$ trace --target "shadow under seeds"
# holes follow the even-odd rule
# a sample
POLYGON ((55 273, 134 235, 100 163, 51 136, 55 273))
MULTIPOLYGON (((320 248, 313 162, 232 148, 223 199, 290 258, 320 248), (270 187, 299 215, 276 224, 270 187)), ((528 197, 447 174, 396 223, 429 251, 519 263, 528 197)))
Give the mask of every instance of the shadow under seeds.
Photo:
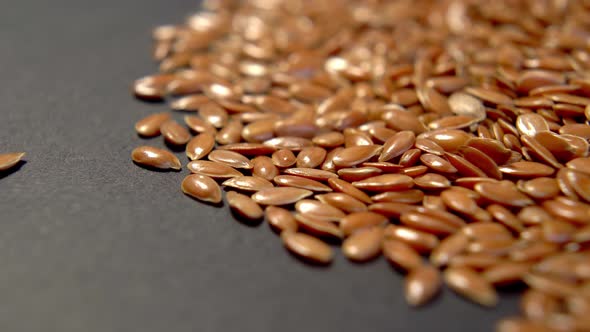
POLYGON ((28 162, 24 160, 20 160, 16 165, 4 171, 0 171, 0 180, 13 174, 14 173, 19 171, 22 167, 24 165, 28 162))
POLYGON ((164 99, 166 98, 155 98, 157 97, 152 98, 140 97, 136 95, 135 94, 135 99, 138 101, 148 104, 153 104, 155 105, 160 104, 164 104, 166 100, 164 99))
POLYGON ((216 203, 200 200, 187 194, 185 194, 185 196, 196 202, 200 204, 204 204, 210 206, 218 208, 220 208, 224 206, 224 204, 223 200, 218 203, 216 203))
POLYGON ((504 295, 521 294, 526 290, 528 289, 528 288, 524 282, 518 282, 516 283, 508 284, 504 285, 500 285, 496 286, 496 288, 500 294, 504 295))
POLYGON ((252 228, 259 227, 262 223, 264 219, 263 217, 253 220, 246 218, 242 216, 237 212, 233 209, 230 209, 232 215, 234 219, 238 221, 239 223, 252 228))
POLYGON ((285 249, 291 257, 292 259, 304 264, 305 265, 313 268, 320 269, 324 269, 326 270, 330 268, 332 264, 331 262, 329 263, 325 263, 317 262, 312 260, 306 259, 294 253, 289 250, 285 249))
POLYGON ((164 142, 167 148, 174 152, 184 152, 186 149, 185 145, 177 145, 169 142, 165 140, 164 142))

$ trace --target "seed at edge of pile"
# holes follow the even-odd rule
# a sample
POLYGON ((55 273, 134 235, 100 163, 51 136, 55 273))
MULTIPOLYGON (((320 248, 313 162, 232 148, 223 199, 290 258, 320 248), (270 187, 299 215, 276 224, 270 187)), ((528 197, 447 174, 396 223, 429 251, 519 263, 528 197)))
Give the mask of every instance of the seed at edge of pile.
POLYGON ((231 191, 226 194, 227 200, 230 207, 234 210, 241 216, 246 218, 250 220, 256 220, 262 218, 264 213, 260 206, 249 197, 245 195, 235 192, 231 191))
POLYGON ((316 263, 323 264, 329 264, 333 258, 333 253, 331 247, 317 238, 303 233, 299 233, 291 231, 285 231, 281 233, 281 238, 286 248, 298 256, 316 263))
POLYGON ((439 270, 435 267, 426 264, 411 271, 405 278, 405 292, 406 302, 412 306, 420 306, 425 304, 431 300, 440 290, 442 282, 439 270))
POLYGON ((182 182, 181 188, 184 193, 192 197, 202 201, 216 204, 221 202, 222 199, 221 190, 218 184, 211 178, 205 175, 197 174, 188 175, 182 182))
POLYGON ((488 282, 471 269, 463 267, 449 267, 444 272, 444 279, 447 285, 456 292, 474 302, 487 307, 491 307, 497 305, 498 297, 496 292, 488 282))

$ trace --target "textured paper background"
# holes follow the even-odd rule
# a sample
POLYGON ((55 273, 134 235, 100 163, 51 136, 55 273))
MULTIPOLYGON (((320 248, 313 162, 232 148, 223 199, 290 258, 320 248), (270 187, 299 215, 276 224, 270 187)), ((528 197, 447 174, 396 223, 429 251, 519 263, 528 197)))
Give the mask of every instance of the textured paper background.
MULTIPOLYGON (((132 148, 143 143, 133 132, 133 123, 143 115, 167 109, 163 104, 144 104, 133 99, 128 92, 130 81, 156 69, 150 58, 150 29, 157 24, 179 22, 189 11, 197 9, 197 2, 176 0, 56 0, 50 1, 4 0, 0 15, 0 151, 27 151, 26 162, 19 171, 0 177, 0 331, 118 332, 243 331, 491 331, 494 320, 517 311, 516 295, 505 295, 498 310, 486 310, 466 302, 447 291, 433 304, 417 311, 404 305, 401 277, 382 259, 365 265, 351 264, 339 255, 330 268, 314 268, 300 263, 284 251, 278 237, 264 224, 257 227, 242 225, 231 217, 228 209, 202 205, 182 195, 178 186, 185 173, 155 173, 134 166, 128 157, 132 148)), ((162 147, 161 138, 148 142, 162 147)))

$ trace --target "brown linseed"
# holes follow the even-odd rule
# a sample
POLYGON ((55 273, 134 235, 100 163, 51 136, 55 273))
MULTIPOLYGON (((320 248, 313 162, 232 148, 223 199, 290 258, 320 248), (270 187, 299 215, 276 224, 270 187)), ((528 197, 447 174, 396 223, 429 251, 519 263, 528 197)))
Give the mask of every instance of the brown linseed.
MULTIPOLYGON (((588 254, 590 209, 590 125, 590 81, 584 76, 590 66, 590 58, 584 38, 587 4, 541 2, 517 4, 505 1, 495 4, 458 1, 447 4, 425 1, 402 7, 396 2, 307 4, 291 6, 206 1, 207 12, 191 16, 184 25, 161 26, 154 30, 154 56, 161 72, 135 81, 132 92, 140 99, 168 101, 173 110, 199 113, 185 116, 185 123, 196 136, 162 112, 137 121, 136 130, 141 136, 156 136, 161 132, 168 144, 185 146, 191 173, 182 183, 184 193, 209 202, 221 202, 221 193, 215 180, 223 179, 226 187, 253 194, 251 198, 231 191, 226 195, 231 209, 251 220, 260 218, 264 204, 269 225, 282 232, 282 239, 288 250, 311 262, 328 263, 334 258, 331 247, 311 235, 342 239, 342 253, 351 260, 366 261, 383 253, 391 262, 409 272, 406 281, 406 299, 411 306, 427 302, 440 286, 437 268, 447 267, 443 279, 456 291, 481 304, 492 305, 498 300, 492 286, 522 282, 530 289, 523 298, 525 319, 506 319, 497 326, 498 331, 585 330, 590 324, 586 316, 589 306, 582 294, 590 294, 590 267, 588 254), (423 263, 419 254, 429 254, 434 267, 423 263), (313 192, 325 192, 312 199, 313 192)), ((131 156, 136 163, 158 168, 180 169, 180 160, 166 151, 143 146, 131 156)))
MULTIPOLYGON (((171 164, 169 163, 172 158, 163 156, 155 156, 146 155, 148 151, 144 149, 144 151, 138 152, 136 157, 136 153, 132 154, 133 160, 139 163, 146 161, 146 157, 151 159, 148 163, 153 163, 153 165, 147 165, 152 166, 159 168, 173 168, 177 167, 180 168, 180 163, 175 163, 178 159, 174 160, 171 164), (156 158, 162 161, 157 161, 152 158, 156 158), (166 167, 159 167, 164 166, 166 167)), ((18 152, 16 153, 4 153, 0 154, 0 171, 4 171, 10 169, 18 164, 26 154, 23 152, 18 152)))

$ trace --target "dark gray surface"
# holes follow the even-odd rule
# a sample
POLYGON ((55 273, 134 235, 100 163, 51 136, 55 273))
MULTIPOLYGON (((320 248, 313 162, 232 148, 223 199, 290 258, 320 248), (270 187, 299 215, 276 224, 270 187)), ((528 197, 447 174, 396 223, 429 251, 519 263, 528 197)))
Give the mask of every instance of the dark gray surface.
MULTIPOLYGON (((496 319, 516 312, 516 295, 504 296, 498 310, 485 310, 459 299, 448 291, 432 305, 416 311, 404 305, 401 277, 382 260, 364 265, 351 264, 339 255, 332 266, 324 269, 307 266, 285 253, 277 236, 264 225, 250 228, 235 221, 226 209, 202 205, 181 195, 179 184, 185 173, 155 173, 134 166, 128 157, 132 148, 144 142, 133 134, 132 125, 141 116, 166 109, 165 105, 139 103, 127 92, 131 80, 156 69, 150 58, 150 29, 157 24, 178 22, 197 7, 196 2, 176 0, 133 0, 125 1, 55 0, 51 1, 3 1, 0 16, 0 151, 27 151, 26 163, 20 170, 0 178, 0 331, 83 331, 87 332, 142 331, 343 331, 490 331, 496 319)), ((160 138, 149 142, 161 146, 160 138)))

